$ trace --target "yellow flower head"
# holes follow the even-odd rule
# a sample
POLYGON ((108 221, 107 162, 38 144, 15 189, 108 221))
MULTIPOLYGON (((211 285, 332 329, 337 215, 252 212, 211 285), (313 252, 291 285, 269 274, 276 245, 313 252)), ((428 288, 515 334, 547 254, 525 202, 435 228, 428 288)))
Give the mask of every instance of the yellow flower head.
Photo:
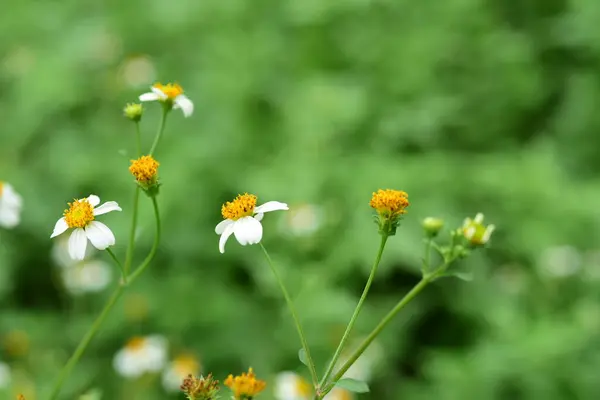
POLYGON ((64 210, 63 216, 69 228, 84 228, 91 222, 95 219, 93 211, 93 207, 90 203, 87 198, 79 200, 75 199, 72 203, 68 203, 69 209, 64 210))
POLYGON ((486 244, 489 240, 492 234, 495 229, 495 225, 489 225, 487 226, 483 225, 484 215, 478 212, 474 219, 466 218, 463 223, 462 232, 464 236, 469 242, 472 246, 478 246, 486 244))
POLYGON ((183 88, 178 84, 169 83, 164 85, 160 83, 154 83, 153 88, 160 90, 167 98, 167 99, 172 101, 176 98, 184 93, 183 88))
POLYGON ((259 393, 264 390, 266 386, 266 382, 261 380, 257 380, 252 368, 249 368, 248 373, 243 373, 239 376, 234 376, 230 374, 224 382, 233 392, 235 400, 250 400, 259 393))
POLYGON ((147 156, 143 156, 136 160, 131 160, 131 166, 128 168, 131 173, 139 183, 146 184, 156 181, 158 171, 159 163, 152 156, 148 155, 147 156))
POLYGON ((252 216, 257 202, 257 196, 246 193, 245 194, 237 196, 233 201, 225 203, 222 207, 222 215, 224 219, 237 220, 243 217, 252 216))
POLYGON ((370 206, 377 211, 379 230, 380 234, 390 236, 394 235, 400 220, 402 216, 406 213, 406 209, 410 204, 408 200, 408 194, 403 191, 388 189, 384 190, 380 189, 372 194, 370 206))

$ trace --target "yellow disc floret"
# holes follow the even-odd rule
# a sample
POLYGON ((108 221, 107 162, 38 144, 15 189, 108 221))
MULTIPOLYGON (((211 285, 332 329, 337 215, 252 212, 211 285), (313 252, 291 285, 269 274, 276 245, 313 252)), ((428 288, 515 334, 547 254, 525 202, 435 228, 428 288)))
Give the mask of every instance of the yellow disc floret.
POLYGON ((252 368, 249 368, 248 373, 243 373, 239 376, 234 376, 230 374, 227 378, 224 383, 227 386, 233 391, 234 397, 237 400, 251 399, 266 388, 266 382, 261 380, 257 380, 252 368))
POLYGON ((131 165, 129 168, 129 170, 138 182, 143 183, 147 183, 155 180, 158 170, 159 164, 153 157, 148 155, 149 156, 143 156, 136 160, 131 160, 131 165))
POLYGON ((253 214, 256 204, 257 200, 257 196, 246 193, 242 195, 238 195, 232 202, 228 202, 222 206, 222 215, 224 219, 238 220, 243 217, 250 216, 253 214))
POLYGON ((159 90, 167 96, 168 100, 173 100, 180 95, 184 93, 183 89, 179 84, 175 84, 169 83, 165 85, 164 85, 160 83, 157 83, 153 85, 154 88, 159 90))
POLYGON ((136 336, 137 337, 133 337, 126 343, 125 348, 128 350, 136 352, 141 350, 145 347, 146 343, 146 339, 145 338, 136 336))
POLYGON ((406 209, 409 205, 408 196, 407 192, 389 189, 383 190, 381 189, 373 193, 372 198, 369 205, 376 210, 380 214, 384 215, 389 218, 401 215, 406 213, 406 209))
POLYGON ((93 208, 87 199, 83 199, 79 200, 75 200, 71 203, 68 203, 69 209, 65 210, 63 214, 66 222, 69 228, 83 228, 87 225, 94 220, 93 208))

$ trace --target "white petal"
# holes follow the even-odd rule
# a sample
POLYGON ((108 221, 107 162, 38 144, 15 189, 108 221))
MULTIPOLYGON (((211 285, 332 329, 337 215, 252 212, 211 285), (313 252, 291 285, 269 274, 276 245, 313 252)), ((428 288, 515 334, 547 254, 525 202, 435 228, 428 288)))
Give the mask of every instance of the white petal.
POLYGON ((85 229, 85 233, 87 237, 94 246, 99 250, 103 250, 110 246, 115 245, 115 239, 114 235, 110 229, 104 224, 100 222, 96 221, 92 221, 87 225, 85 229))
POLYGON ((226 226, 222 234, 221 235, 219 242, 219 249, 222 254, 225 252, 225 245, 229 237, 233 234, 235 223, 226 226))
POLYGON ((64 217, 59 219, 55 225, 51 238, 53 238, 65 232, 68 228, 68 226, 64 217))
POLYGON ((20 220, 20 208, 7 206, 4 204, 0 204, 0 226, 8 229, 13 228, 19 224, 20 220))
POLYGON ((479 224, 482 224, 484 219, 484 215, 481 213, 477 213, 479 214, 476 214, 474 221, 479 224))
POLYGON ((0 199, 1 203, 7 206, 17 208, 22 208, 22 199, 20 195, 13 189, 12 185, 7 183, 3 183, 1 193, 0 199))
POLYGON ((264 216, 264 214, 263 213, 259 213, 255 215, 254 214, 254 218, 258 221, 261 222, 264 216))
POLYGON ((96 216, 100 215, 105 214, 112 211, 122 211, 117 202, 111 201, 109 201, 94 209, 93 211, 93 215, 96 216))
POLYGON ((252 217, 245 217, 240 219, 235 223, 234 228, 234 233, 236 238, 240 244, 244 246, 248 244, 254 244, 259 243, 262 238, 263 231, 262 226, 259 221, 252 217))
POLYGON ((228 219, 221 221, 215 228, 215 233, 220 235, 224 233, 225 228, 233 223, 234 223, 234 221, 230 219, 228 219))
POLYGON ((256 207, 255 208, 254 213, 264 213, 279 210, 289 210, 289 208, 287 204, 276 201, 270 201, 260 206, 256 207))
POLYGON ((470 227, 465 229, 464 232, 464 237, 469 240, 471 240, 474 236, 476 232, 476 228, 473 226, 470 227))
POLYGON ((163 92, 159 89, 154 87, 151 87, 152 92, 157 96, 159 100, 164 100, 168 99, 168 96, 163 92))
POLYGON ((136 359, 136 355, 132 353, 126 349, 121 349, 116 355, 113 361, 113 365, 116 371, 121 375, 127 378, 135 378, 140 376, 144 373, 144 369, 139 367, 140 366, 136 359))
POLYGON ((87 199, 90 204, 93 206, 91 207, 96 207, 100 203, 100 199, 98 196, 94 195, 90 195, 87 199))
POLYGON ((487 243, 489 240, 491 236, 491 235, 495 229, 495 225, 489 225, 486 229, 483 235, 482 240, 483 243, 487 243))
POLYGON ((145 93, 139 96, 139 100, 143 102, 156 101, 160 99, 160 96, 155 93, 151 92, 147 93, 145 93))
POLYGON ((193 103, 187 96, 183 95, 180 95, 175 98, 174 103, 174 108, 181 108, 182 111, 185 117, 188 117, 192 115, 194 110, 194 106, 193 103))
POLYGON ((76 228, 72 233, 69 239, 68 247, 69 253, 72 259, 79 260, 83 260, 85 257, 85 253, 87 245, 87 240, 85 231, 81 228, 76 228))

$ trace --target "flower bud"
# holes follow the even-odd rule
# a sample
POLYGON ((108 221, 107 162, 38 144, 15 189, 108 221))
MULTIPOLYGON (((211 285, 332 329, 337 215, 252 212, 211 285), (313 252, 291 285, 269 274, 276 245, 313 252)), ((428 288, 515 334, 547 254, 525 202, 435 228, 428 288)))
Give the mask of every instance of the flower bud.
POLYGON ((158 170, 159 164, 152 156, 148 155, 149 156, 143 156, 136 160, 131 160, 131 165, 129 170, 135 178, 139 186, 151 197, 157 196, 160 184, 158 182, 158 170))
POLYGON ((436 237, 444 226, 444 222, 442 219, 433 217, 426 217, 422 222, 422 226, 428 238, 432 238, 436 237))
POLYGON ((493 225, 484 226, 483 223, 484 215, 478 212, 474 219, 468 218, 465 219, 462 228, 462 234, 472 246, 478 246, 485 245, 489 240, 495 228, 496 227, 493 225))
POLYGON ((377 221, 379 228, 379 233, 382 235, 391 236, 395 235, 397 228, 402 217, 406 213, 406 209, 409 205, 407 192, 389 189, 385 190, 380 190, 373 193, 370 205, 377 213, 377 221))
POLYGON ((203 377, 204 376, 197 377, 191 374, 186 378, 182 382, 181 389, 186 396, 188 400, 216 400, 218 397, 218 393, 220 389, 218 385, 218 380, 213 379, 212 373, 207 375, 209 376, 203 377))
POLYGON ((141 104, 135 103, 129 103, 125 106, 124 111, 124 116, 129 119, 135 122, 136 122, 140 121, 143 113, 143 108, 141 104))

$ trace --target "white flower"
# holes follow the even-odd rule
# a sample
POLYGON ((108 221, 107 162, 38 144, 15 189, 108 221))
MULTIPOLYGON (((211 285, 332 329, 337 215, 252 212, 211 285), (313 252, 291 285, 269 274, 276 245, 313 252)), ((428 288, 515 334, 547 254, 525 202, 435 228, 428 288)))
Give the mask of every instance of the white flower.
POLYGON ((22 198, 13 188, 10 184, 0 181, 0 227, 8 228, 12 228, 18 225, 20 221, 20 216, 22 205, 22 198))
POLYGON ((495 229, 495 225, 489 225, 487 226, 483 225, 484 217, 482 213, 477 213, 474 219, 468 218, 464 220, 462 229, 464 237, 473 245, 482 245, 486 244, 489 240, 492 234, 495 229))
POLYGON ((166 340, 161 336, 155 335, 144 337, 135 337, 129 340, 125 347, 117 352, 113 361, 113 365, 116 371, 122 376, 126 378, 136 378, 141 376, 145 373, 156 373, 163 369, 165 365, 167 356, 167 345, 166 340))
POLYGON ((341 388, 335 387, 322 399, 325 400, 351 400, 354 398, 353 397, 352 393, 347 390, 341 388))
POLYGON ((0 389, 8 387, 11 381, 11 371, 8 365, 4 363, 0 362, 0 389))
POLYGON ((151 92, 145 93, 139 96, 139 100, 143 102, 154 101, 159 101, 167 104, 175 109, 181 109, 185 117, 191 116, 194 110, 194 106, 191 100, 183 94, 184 92, 181 86, 177 84, 171 84, 171 83, 164 85, 160 83, 157 83, 151 87, 151 92))
POLYGON ((179 356, 172 360, 163 372, 162 379, 163 386, 167 392, 179 392, 183 380, 189 375, 198 375, 200 371, 200 365, 197 359, 193 356, 185 354, 179 356))
POLYGON ((113 233, 105 224, 95 221, 95 217, 113 211, 122 211, 116 202, 112 201, 107 202, 98 207, 100 200, 98 196, 91 195, 87 198, 76 200, 69 204, 70 208, 64 212, 64 216, 58 220, 54 228, 51 238, 60 235, 70 228, 74 229, 69 239, 68 246, 69 255, 76 260, 83 260, 86 254, 87 240, 89 239, 93 246, 100 250, 103 250, 115 244, 115 238, 113 233))
POLYGON ((62 269, 62 276, 65 287, 71 294, 76 295, 87 293, 100 292, 110 283, 112 276, 112 270, 109 264, 100 260, 85 260, 62 269))
POLYGON ((303 378, 299 375, 293 372, 289 372, 282 372, 277 375, 275 385, 275 398, 278 400, 310 400, 312 391, 311 385, 303 378))
POLYGON ((216 226, 215 231, 220 236, 219 249, 222 254, 225 250, 225 245, 229 237, 233 234, 239 243, 244 246, 248 244, 256 244, 260 242, 262 238, 263 230, 260 222, 266 212, 289 209, 287 204, 276 201, 270 201, 260 206, 256 206, 257 197, 249 194, 240 195, 231 202, 228 202, 222 206, 222 214, 225 219, 216 226))

